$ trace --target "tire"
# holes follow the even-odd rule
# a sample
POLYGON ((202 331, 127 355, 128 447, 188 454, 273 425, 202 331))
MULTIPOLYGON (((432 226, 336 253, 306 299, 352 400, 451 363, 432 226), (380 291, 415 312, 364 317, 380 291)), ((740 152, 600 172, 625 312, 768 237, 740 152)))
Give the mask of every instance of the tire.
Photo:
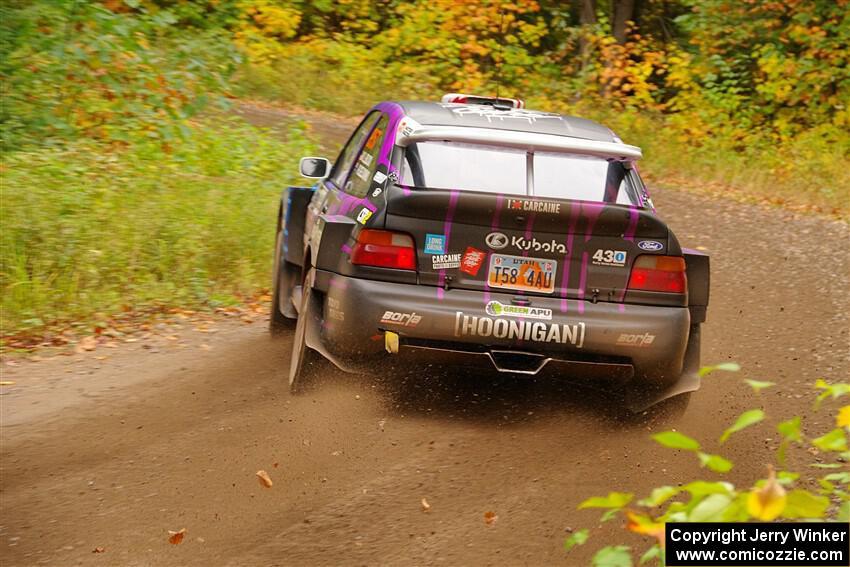
POLYGON ((292 351, 290 360, 289 381, 290 392, 296 394, 304 392, 315 379, 322 356, 307 345, 308 326, 315 325, 315 329, 320 323, 321 310, 312 288, 308 283, 311 279, 311 272, 304 278, 302 286, 301 303, 298 317, 293 336, 292 351))
POLYGON ((284 261, 283 271, 280 265, 282 253, 282 227, 278 227, 275 248, 273 275, 273 286, 272 301, 270 309, 269 329, 271 336, 277 336, 293 330, 296 326, 296 319, 285 315, 281 310, 281 303, 291 301, 292 289, 296 280, 295 274, 297 267, 284 261))

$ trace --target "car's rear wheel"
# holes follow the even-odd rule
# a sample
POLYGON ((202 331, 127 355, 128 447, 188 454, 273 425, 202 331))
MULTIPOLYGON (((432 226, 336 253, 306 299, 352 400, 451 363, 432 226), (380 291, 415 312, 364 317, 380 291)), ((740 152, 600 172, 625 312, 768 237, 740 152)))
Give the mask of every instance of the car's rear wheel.
POLYGON ((320 320, 320 307, 310 284, 312 274, 308 273, 303 281, 299 314, 294 332, 289 374, 289 385, 291 393, 298 393, 303 392, 313 379, 317 371, 318 366, 321 361, 321 355, 307 345, 307 335, 310 331, 310 326, 317 330, 320 320))
POLYGON ((297 267, 284 261, 281 267, 282 245, 282 226, 277 231, 274 260, 273 279, 273 288, 269 327, 270 333, 274 336, 290 331, 296 326, 296 319, 292 317, 294 309, 291 305, 292 290, 297 280, 297 267), (285 314, 281 309, 282 304, 288 308, 289 313, 285 314))

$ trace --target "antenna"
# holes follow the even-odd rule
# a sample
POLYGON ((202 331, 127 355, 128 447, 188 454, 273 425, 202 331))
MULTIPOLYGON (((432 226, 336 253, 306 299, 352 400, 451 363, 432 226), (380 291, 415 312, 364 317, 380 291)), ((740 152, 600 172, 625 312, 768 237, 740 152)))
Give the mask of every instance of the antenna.
POLYGON ((502 60, 504 37, 504 29, 503 25, 504 19, 504 14, 503 3, 500 7, 500 16, 499 39, 499 49, 498 54, 499 56, 496 62, 496 99, 499 99, 500 89, 500 81, 501 83, 500 74, 502 60))

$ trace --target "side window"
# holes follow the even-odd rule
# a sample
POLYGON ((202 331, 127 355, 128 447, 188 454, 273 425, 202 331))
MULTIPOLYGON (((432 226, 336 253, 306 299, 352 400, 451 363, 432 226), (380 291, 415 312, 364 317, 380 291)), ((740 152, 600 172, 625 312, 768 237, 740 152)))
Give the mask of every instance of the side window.
POLYGON ((366 196, 371 184, 374 175, 378 167, 378 159, 383 141, 388 127, 388 118, 384 115, 366 140, 361 151, 358 156, 351 175, 344 189, 348 193, 358 197, 366 196))
POLYGON ((352 135, 337 160, 329 177, 332 182, 338 187, 342 188, 355 159, 366 138, 381 115, 378 111, 374 111, 366 117, 352 135))

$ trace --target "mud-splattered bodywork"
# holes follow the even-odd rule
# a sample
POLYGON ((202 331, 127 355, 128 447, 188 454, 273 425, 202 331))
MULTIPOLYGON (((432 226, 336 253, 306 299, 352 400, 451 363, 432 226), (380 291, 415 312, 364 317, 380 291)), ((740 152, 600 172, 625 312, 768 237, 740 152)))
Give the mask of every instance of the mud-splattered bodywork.
MULTIPOLYGON (((347 371, 370 371, 379 361, 490 365, 495 371, 612 382, 628 387, 633 406, 642 407, 669 396, 698 388, 699 326, 705 319, 709 285, 708 257, 699 251, 685 250, 656 214, 631 159, 615 156, 609 159, 628 180, 629 202, 605 191, 599 202, 524 195, 521 190, 501 193, 406 185, 404 136, 416 137, 417 128, 469 128, 461 133, 484 132, 507 147, 530 132, 528 156, 553 140, 575 152, 611 152, 621 141, 610 130, 590 121, 546 113, 433 103, 380 103, 369 113, 348 143, 330 176, 311 188, 289 188, 284 192, 281 208, 283 234, 281 266, 313 269, 310 284, 320 299, 321 320, 307 335, 307 344, 347 371), (350 255, 364 229, 393 231, 411 236, 415 247, 415 271, 353 264, 350 255), (635 258, 646 255, 685 258, 688 288, 681 294, 628 288, 635 258), (505 275, 534 262, 537 288, 514 284, 505 275), (387 348, 385 333, 398 336, 398 348, 387 348)), ((298 286, 278 297, 281 313, 292 313, 292 298, 299 294, 298 286)))

